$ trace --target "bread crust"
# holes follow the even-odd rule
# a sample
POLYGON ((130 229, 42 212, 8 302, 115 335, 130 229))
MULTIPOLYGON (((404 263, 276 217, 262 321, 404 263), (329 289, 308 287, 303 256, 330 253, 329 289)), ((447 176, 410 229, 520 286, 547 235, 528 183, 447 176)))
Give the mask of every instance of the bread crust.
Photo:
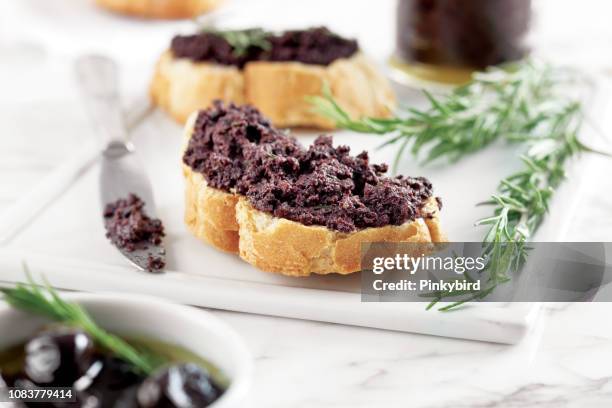
POLYGON ((297 62, 271 62, 257 61, 248 63, 242 71, 234 67, 174 58, 169 50, 159 58, 150 88, 152 100, 181 124, 191 112, 209 107, 214 98, 239 104, 250 103, 256 107, 278 127, 304 127, 326 129, 334 129, 333 122, 312 111, 312 106, 305 100, 305 96, 322 95, 323 83, 328 83, 335 100, 351 115, 356 118, 363 116, 387 117, 391 115, 396 103, 394 94, 387 80, 363 54, 358 53, 350 58, 337 60, 328 66, 309 65, 297 62))
MULTIPOLYGON (((361 267, 361 244, 372 242, 407 242, 424 243, 445 241, 438 229, 430 230, 429 224, 439 225, 437 205, 428 223, 422 217, 398 226, 392 225, 374 228, 369 228, 349 233, 334 231, 322 226, 307 226, 287 219, 277 218, 253 208, 245 197, 240 197, 236 206, 236 216, 239 227, 239 246, 241 258, 262 270, 297 277, 308 276, 312 274, 327 274, 331 273, 348 274, 359 271, 361 267)), ((429 207, 433 203, 428 202, 429 207)))
POLYGON ((156 19, 175 19, 195 17, 211 10, 218 6, 224 0, 95 0, 99 6, 116 13, 138 17, 156 19))
POLYGON ((154 103, 169 113, 178 122, 183 124, 192 113, 200 109, 210 106, 215 99, 242 104, 244 103, 244 78, 242 72, 236 67, 223 66, 212 64, 197 64, 187 59, 175 59, 169 50, 162 55, 157 64, 150 88, 150 94, 154 103))
MULTIPOLYGON (((238 225, 236 220, 235 209, 238 200, 238 196, 208 186, 202 174, 194 171, 188 165, 182 164, 183 175, 185 182, 185 204, 184 221, 187 227, 194 236, 225 252, 238 253, 239 247, 238 225)), ((188 118, 184 131, 182 151, 184 152, 187 147, 194 128, 198 113, 194 112, 188 118)))
POLYGON ((201 174, 184 165, 183 166, 186 185, 185 194, 185 210, 184 219, 187 226, 194 236, 225 252, 238 253, 239 249, 239 228, 235 214, 235 210, 239 196, 209 187, 201 174))

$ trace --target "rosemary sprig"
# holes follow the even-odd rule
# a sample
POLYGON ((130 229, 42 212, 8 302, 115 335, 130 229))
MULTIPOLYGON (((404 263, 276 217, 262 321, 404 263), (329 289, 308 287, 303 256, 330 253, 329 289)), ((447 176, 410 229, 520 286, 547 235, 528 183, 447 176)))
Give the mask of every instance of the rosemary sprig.
POLYGON ((437 97, 424 90, 430 106, 425 109, 408 108, 401 112, 400 116, 388 119, 368 118, 352 119, 334 100, 327 86, 324 90, 324 96, 310 97, 314 110, 336 122, 336 126, 360 132, 391 135, 383 145, 399 144, 393 166, 395 170, 410 142, 413 155, 422 157, 425 163, 444 158, 452 162, 485 147, 500 137, 516 141, 530 136, 542 126, 562 120, 573 113, 565 111, 565 105, 555 103, 559 84, 575 80, 567 71, 555 69, 550 66, 528 61, 497 68, 491 68, 484 72, 476 73, 471 82, 456 88, 448 95, 437 97))
POLYGON ((500 181, 497 193, 484 203, 494 207, 492 216, 478 221, 474 225, 488 225, 489 229, 483 239, 483 255, 487 260, 484 270, 487 274, 486 285, 478 291, 447 292, 430 294, 435 298, 426 308, 430 309, 440 301, 450 298, 459 299, 439 309, 447 312, 470 301, 484 299, 500 285, 509 281, 511 272, 518 272, 526 261, 529 249, 526 243, 543 221, 555 190, 565 177, 565 166, 570 159, 582 152, 592 151, 577 139, 582 119, 582 107, 580 101, 567 96, 561 89, 576 79, 566 71, 528 61, 500 68, 492 68, 483 73, 476 73, 471 82, 454 90, 447 97, 437 98, 425 91, 430 106, 427 110, 408 109, 404 117, 385 119, 368 118, 352 119, 334 100, 328 88, 324 89, 324 97, 310 97, 316 111, 335 121, 337 126, 355 131, 392 136, 382 146, 399 143, 394 165, 395 169, 408 144, 412 142, 411 150, 414 156, 424 155, 427 162, 443 158, 454 161, 483 148, 499 138, 526 145, 526 151, 521 157, 524 168, 500 181))
POLYGON ((92 318, 80 305, 63 300, 55 290, 47 283, 43 286, 37 285, 32 279, 30 274, 26 272, 27 276, 27 283, 19 283, 13 288, 0 288, 4 300, 14 307, 82 330, 87 333, 102 347, 131 364, 136 372, 146 375, 150 374, 163 363, 161 358, 138 350, 120 338, 99 327, 92 318))
MULTIPOLYGON (((447 312, 472 300, 484 298, 502 284, 511 280, 511 273, 520 271, 527 258, 529 249, 526 242, 532 236, 544 219, 555 190, 565 178, 565 166, 570 159, 581 152, 592 151, 577 140, 577 132, 580 126, 579 115, 579 105, 571 105, 567 107, 575 112, 571 121, 559 125, 564 130, 556 139, 546 138, 528 142, 528 150, 521 158, 524 164, 523 169, 503 179, 498 186, 498 193, 485 204, 494 205, 493 216, 477 221, 475 225, 488 225, 489 229, 483 241, 483 255, 487 257, 488 261, 484 270, 488 272, 486 287, 477 292, 473 292, 440 309, 447 312)), ((450 292, 440 295, 431 302, 430 307, 447 297, 455 297, 450 292)))
POLYGON ((234 56, 239 57, 243 56, 248 52, 249 48, 259 48, 265 50, 270 50, 272 46, 268 39, 270 33, 260 28, 256 28, 236 30, 218 30, 210 28, 204 28, 203 32, 211 33, 221 37, 227 41, 231 45, 234 56))

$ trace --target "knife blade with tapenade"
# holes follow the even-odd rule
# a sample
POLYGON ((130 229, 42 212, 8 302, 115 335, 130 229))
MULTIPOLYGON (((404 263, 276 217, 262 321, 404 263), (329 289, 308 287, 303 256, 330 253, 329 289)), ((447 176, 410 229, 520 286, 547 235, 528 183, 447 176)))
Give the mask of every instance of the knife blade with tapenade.
POLYGON ((162 272, 165 266, 165 251, 162 240, 164 230, 161 221, 155 218, 155 207, 150 183, 134 154, 134 147, 128 140, 128 136, 119 102, 117 66, 113 61, 103 56, 85 56, 78 59, 75 64, 78 83, 88 112, 97 131, 103 139, 104 145, 101 160, 100 185, 100 195, 103 207, 103 216, 106 235, 124 256, 139 269, 154 272, 162 272))

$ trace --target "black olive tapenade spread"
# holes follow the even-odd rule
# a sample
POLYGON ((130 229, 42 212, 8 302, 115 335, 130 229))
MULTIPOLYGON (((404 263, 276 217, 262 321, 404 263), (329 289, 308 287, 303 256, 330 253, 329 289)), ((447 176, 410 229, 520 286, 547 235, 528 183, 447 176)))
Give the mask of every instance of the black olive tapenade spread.
POLYGON ((370 227, 401 224, 429 214, 421 214, 421 208, 432 195, 432 184, 423 177, 386 177, 387 165, 371 165, 366 151, 351 157, 349 146, 332 146, 332 136, 319 136, 309 148, 304 147, 285 133, 272 127, 268 121, 252 106, 237 106, 216 101, 211 108, 199 112, 192 135, 183 157, 183 162, 197 172, 202 173, 209 186, 228 192, 234 192, 246 196, 255 209, 306 225, 319 225, 341 232, 349 232, 370 227))
POLYGON ((298 30, 288 31, 278 34, 269 34, 266 39, 270 46, 268 50, 255 46, 248 47, 243 53, 236 54, 228 41, 222 36, 213 32, 204 32, 193 35, 177 36, 172 39, 171 50, 174 56, 178 58, 185 58, 200 62, 208 61, 223 65, 230 65, 242 68, 247 63, 253 61, 267 61, 284 62, 293 61, 316 65, 328 65, 340 58, 349 58, 357 52, 359 47, 356 40, 343 38, 323 27, 319 27, 306 30, 298 30))
MULTIPOLYGON (((147 215, 144 210, 145 203, 136 194, 131 194, 126 198, 120 199, 105 206, 104 213, 104 222, 107 233, 106 235, 117 247, 131 252, 137 249, 148 249, 149 245, 159 246, 165 234, 163 225, 161 220, 152 218, 147 215)), ((151 252, 147 258, 147 269, 150 271, 157 271, 165 268, 165 262, 163 258, 158 256, 151 252)))

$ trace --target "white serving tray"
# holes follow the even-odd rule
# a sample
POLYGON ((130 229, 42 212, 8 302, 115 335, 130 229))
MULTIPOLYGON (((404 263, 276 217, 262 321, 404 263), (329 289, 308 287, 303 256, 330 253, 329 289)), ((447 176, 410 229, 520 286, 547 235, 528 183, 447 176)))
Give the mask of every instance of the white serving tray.
MULTIPOLYGON (((517 342, 528 330, 538 308, 531 304, 474 304, 461 311, 446 314, 424 310, 424 303, 360 303, 358 276, 293 279, 259 272, 233 256, 217 252, 191 237, 182 224, 182 184, 179 161, 180 128, 157 112, 137 128, 133 137, 153 181, 159 213, 168 229, 169 265, 172 272, 159 277, 133 271, 104 238, 98 202, 96 152, 93 146, 65 146, 73 157, 11 208, 0 214, 0 284, 10 284, 23 280, 22 260, 35 272, 42 273, 56 286, 67 289, 95 291, 122 291, 158 295, 183 303, 232 310, 455 337, 509 343, 517 342)), ((41 43, 54 55, 72 56, 94 51, 107 53, 119 60, 123 70, 136 69, 126 82, 130 91, 140 91, 148 80, 153 62, 174 33, 194 29, 188 21, 142 21, 109 14, 95 7, 93 1, 57 0, 23 0, 0 5, 7 15, 5 33, 21 40, 25 38, 41 43)), ((347 12, 344 3, 325 0, 290 2, 268 0, 245 8, 222 19, 229 26, 262 26, 278 29, 326 24, 345 35, 357 36, 364 50, 378 61, 384 61, 393 50, 394 2, 372 4, 369 0, 352 1, 351 18, 337 19, 338 14, 347 12), (362 28, 365 19, 371 23, 367 31, 362 28)), ((458 241, 480 241, 484 230, 472 227, 473 221, 488 214, 488 209, 474 205, 493 193, 499 179, 513 170, 518 162, 512 149, 495 146, 452 166, 421 169, 407 157, 400 171, 406 174, 427 176, 434 182, 436 193, 444 198, 443 223, 451 239, 458 241)), ((590 177, 588 161, 582 160, 576 167, 554 201, 550 216, 538 235, 537 240, 566 240, 565 232, 574 215, 582 177, 590 177)), ((80 106, 72 100, 47 101, 51 111, 40 105, 41 112, 57 112, 60 107, 73 131, 89 143, 92 138, 80 106)), ((339 132, 335 142, 349 144, 355 152, 362 148, 370 149, 379 143, 378 137, 339 132)), ((393 147, 372 153, 372 161, 388 161, 393 154, 393 147)), ((39 123, 39 131, 47 131, 48 124, 39 123)), ((314 136, 303 135, 303 142, 308 143, 314 136)), ((30 115, 27 110, 22 116, 28 121, 30 115)), ((411 100, 410 91, 405 100, 411 100)))
MULTIPOLYGON (((183 186, 180 161, 181 129, 161 112, 153 111, 133 128, 132 137, 142 162, 153 182, 158 212, 166 227, 169 273, 162 275, 153 275, 132 270, 104 236, 98 192, 98 164, 94 144, 76 150, 73 157, 12 208, 0 216, 0 283, 11 284, 24 279, 22 264, 26 262, 35 273, 43 273, 52 284, 63 289, 94 291, 120 291, 156 295, 187 304, 238 311, 463 338, 508 343, 517 342, 528 331, 538 309, 536 304, 474 303, 460 311, 449 313, 425 310, 425 303, 362 303, 360 297, 360 280, 358 275, 291 278, 259 271, 234 256, 217 251, 192 237, 183 224, 183 186)), ((475 154, 452 166, 419 167, 408 155, 403 162, 400 173, 429 176, 435 187, 435 193, 443 198, 442 222, 452 241, 479 241, 485 231, 473 226, 473 221, 489 214, 489 208, 474 206, 495 191, 498 180, 518 166, 515 149, 500 144, 475 154)), ((574 209, 581 178, 589 175, 588 161, 583 161, 573 168, 571 175, 554 200, 550 215, 537 237, 541 241, 562 241, 574 209)), ((382 140, 378 137, 342 131, 335 134, 335 144, 349 144, 355 154, 363 149, 370 150, 372 162, 391 162, 395 147, 375 150, 382 140)), ((83 124, 82 109, 73 102, 57 102, 75 117, 75 123, 83 124)), ((310 143, 316 134, 302 132, 296 133, 303 143, 310 143)), ((413 93, 403 98, 418 103, 413 93)), ((79 126, 74 132, 88 132, 79 126)))

